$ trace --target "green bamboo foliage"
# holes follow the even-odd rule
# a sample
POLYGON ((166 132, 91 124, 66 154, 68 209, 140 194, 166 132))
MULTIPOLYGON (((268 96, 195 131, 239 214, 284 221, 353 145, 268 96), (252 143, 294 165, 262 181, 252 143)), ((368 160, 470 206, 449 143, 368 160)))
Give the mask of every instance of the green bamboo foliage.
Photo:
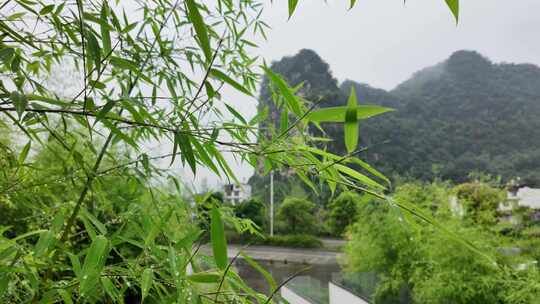
MULTIPOLYGON (((354 155, 358 140, 358 121, 390 111, 386 108, 366 104, 358 105, 353 91, 348 106, 324 109, 298 95, 281 76, 263 66, 254 52, 256 45, 246 33, 265 38, 269 27, 261 18, 264 2, 253 0, 242 1, 218 0, 83 1, 13 0, 0 3, 0 126, 16 129, 26 144, 17 152, 2 148, 0 160, 6 162, 0 182, 0 199, 27 206, 31 222, 23 227, 0 227, 0 302, 122 303, 132 295, 147 303, 234 303, 273 302, 272 298, 255 292, 245 284, 230 265, 224 231, 225 223, 246 230, 254 230, 249 224, 227 215, 226 208, 211 208, 209 231, 202 231, 193 220, 193 208, 183 197, 181 182, 158 167, 162 159, 173 166, 188 168, 196 175, 204 166, 224 178, 237 180, 224 155, 225 150, 256 167, 263 163, 266 171, 293 168, 298 177, 317 192, 325 182, 333 191, 338 187, 358 187, 381 195, 389 182, 384 176, 354 155), (249 97, 254 95, 260 76, 265 73, 275 89, 276 104, 287 108, 279 130, 259 130, 259 124, 267 118, 263 111, 250 120, 221 98, 220 89, 227 85, 249 97), (317 140, 309 135, 308 126, 328 122, 346 123, 349 155, 334 155, 313 146, 317 140), (61 90, 48 82, 57 75, 58 67, 73 67, 74 76, 58 75, 63 80, 80 79, 69 84, 74 93, 61 90), (198 250, 205 235, 210 236, 213 259, 207 259, 198 250), (163 154, 152 154, 147 144, 166 141, 171 148, 163 154), (171 182, 162 188, 154 187, 156 180, 171 182), (362 170, 351 169, 353 163, 362 170)), ((248 258, 248 262, 266 277, 273 296, 279 287, 261 267, 248 258)), ((288 0, 289 18, 293 15, 300 1, 288 0)), ((457 18, 457 1, 446 1, 457 18)))
POLYGON ((445 0, 445 1, 453 15, 456 21, 457 24, 459 20, 459 0, 445 0))

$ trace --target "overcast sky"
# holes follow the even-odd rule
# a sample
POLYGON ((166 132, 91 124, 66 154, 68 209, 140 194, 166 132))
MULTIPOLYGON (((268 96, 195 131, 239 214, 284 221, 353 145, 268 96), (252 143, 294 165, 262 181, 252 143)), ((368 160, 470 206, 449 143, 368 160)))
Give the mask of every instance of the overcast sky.
MULTIPOLYGON (((264 16, 267 23, 273 27, 268 33, 268 41, 259 41, 260 48, 254 50, 253 54, 260 55, 269 62, 297 53, 302 48, 314 49, 330 66, 334 76, 340 81, 351 79, 385 89, 391 89, 418 70, 442 61, 455 51, 461 49, 476 50, 496 62, 507 62, 540 64, 540 0, 462 0, 460 21, 457 26, 443 0, 410 0, 404 5, 402 0, 359 0, 353 10, 347 11, 348 0, 300 0, 293 18, 287 22, 287 0, 277 0, 272 4, 268 3, 264 16)), ((245 97, 227 89, 224 95, 229 103, 235 105, 240 112, 249 117, 255 114, 256 100, 245 97)), ((218 179, 207 172, 202 172, 193 182, 198 185, 205 177, 210 185, 218 185, 218 179)), ((246 166, 236 163, 235 167, 241 179, 247 179, 253 172, 246 166)))
POLYGON ((359 0, 357 6, 350 11, 346 11, 346 0, 323 1, 313 0, 301 0, 296 13, 291 20, 287 22, 286 9, 286 1, 274 1, 274 5, 268 6, 266 18, 273 27, 266 43, 262 44, 261 53, 266 59, 278 59, 285 55, 295 54, 301 48, 313 48, 323 59, 329 63, 335 76, 341 81, 347 78, 369 83, 374 86, 389 89, 406 79, 415 71, 443 60, 456 50, 463 49, 476 50, 495 61, 522 62, 540 63, 540 0, 519 0, 513 1, 491 0, 462 0, 460 21, 457 27, 443 0, 408 0, 405 6, 402 0, 359 0))

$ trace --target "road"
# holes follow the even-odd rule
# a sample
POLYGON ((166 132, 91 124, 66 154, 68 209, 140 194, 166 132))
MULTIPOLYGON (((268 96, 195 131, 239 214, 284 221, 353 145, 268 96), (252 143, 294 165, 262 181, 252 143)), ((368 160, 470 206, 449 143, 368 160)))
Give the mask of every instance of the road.
MULTIPOLYGON (((271 246, 250 246, 245 248, 241 245, 232 244, 228 246, 228 254, 229 258, 232 258, 238 254, 239 250, 243 250, 249 256, 256 260, 263 261, 273 261, 287 263, 287 262, 296 263, 301 263, 315 265, 328 265, 337 264, 337 258, 343 254, 339 252, 322 249, 312 249, 290 248, 271 246)), ((203 245, 201 248, 202 252, 211 256, 212 251, 210 245, 203 245)))

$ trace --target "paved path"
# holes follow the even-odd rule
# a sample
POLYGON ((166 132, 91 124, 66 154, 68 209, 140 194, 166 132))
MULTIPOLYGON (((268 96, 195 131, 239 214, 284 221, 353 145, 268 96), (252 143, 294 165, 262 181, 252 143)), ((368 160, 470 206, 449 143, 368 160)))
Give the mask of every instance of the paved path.
POLYGON ((346 241, 342 239, 324 238, 319 239, 322 241, 323 245, 323 247, 327 249, 332 250, 342 251, 342 248, 346 245, 346 241))
MULTIPOLYGON (((270 246, 251 246, 244 249, 244 252, 255 260, 268 261, 290 262, 295 263, 302 263, 316 265, 328 265, 337 264, 337 257, 341 255, 342 253, 335 251, 330 251, 322 249, 305 249, 289 248, 270 246)), ((237 255, 239 250, 240 250, 244 247, 241 245, 232 244, 228 246, 228 255, 230 259, 237 255)), ((201 250, 206 254, 211 255, 212 251, 210 245, 202 245, 201 250)))

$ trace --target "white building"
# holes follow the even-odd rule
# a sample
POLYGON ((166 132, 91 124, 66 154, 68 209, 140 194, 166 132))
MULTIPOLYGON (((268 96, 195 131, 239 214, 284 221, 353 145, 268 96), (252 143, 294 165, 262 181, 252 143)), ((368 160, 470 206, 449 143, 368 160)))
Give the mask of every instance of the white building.
POLYGON ((223 186, 224 202, 229 204, 236 205, 245 200, 249 200, 251 197, 251 186, 247 184, 243 183, 241 184, 227 184, 223 186))
POLYGON ((516 201, 518 207, 519 206, 528 207, 532 209, 540 209, 540 189, 536 188, 523 187, 518 189, 515 191, 508 191, 508 199, 516 201))
POLYGON ((514 190, 508 191, 507 196, 508 199, 506 204, 501 203, 498 208, 501 213, 500 217, 501 221, 506 222, 513 224, 518 224, 519 222, 518 218, 513 215, 512 210, 518 207, 524 207, 529 208, 535 210, 532 216, 534 220, 540 220, 540 189, 536 188, 524 187, 519 188, 515 188, 514 190))

